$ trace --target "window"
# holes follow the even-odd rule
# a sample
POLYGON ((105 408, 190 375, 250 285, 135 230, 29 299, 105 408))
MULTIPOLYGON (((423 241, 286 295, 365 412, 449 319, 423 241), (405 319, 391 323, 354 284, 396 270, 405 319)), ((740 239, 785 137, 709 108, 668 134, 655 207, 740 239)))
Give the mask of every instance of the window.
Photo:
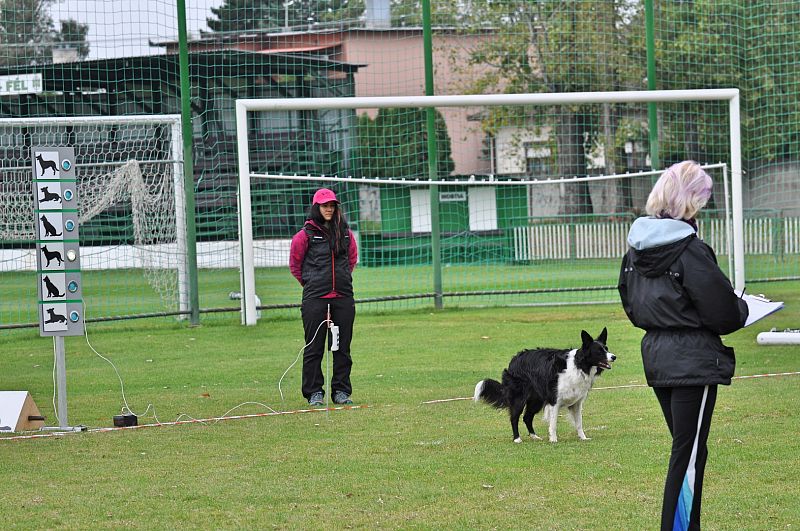
POLYGON ((551 152, 550 148, 539 143, 531 142, 525 142, 523 146, 525 155, 526 165, 526 173, 533 177, 542 177, 549 176, 551 172, 550 163, 551 152))
POLYGON ((488 186, 481 186, 468 189, 469 215, 469 225, 471 231, 478 231, 497 230, 496 188, 488 186))

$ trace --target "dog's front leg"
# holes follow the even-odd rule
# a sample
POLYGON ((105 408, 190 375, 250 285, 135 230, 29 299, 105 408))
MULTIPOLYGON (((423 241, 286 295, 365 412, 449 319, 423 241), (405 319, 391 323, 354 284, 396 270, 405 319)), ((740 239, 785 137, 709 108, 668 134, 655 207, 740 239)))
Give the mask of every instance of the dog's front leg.
POLYGON ((577 403, 573 405, 569 408, 572 419, 578 435, 579 439, 584 440, 591 440, 585 434, 583 429, 582 420, 582 413, 583 399, 577 403))
POLYGON ((549 422, 549 441, 553 443, 557 442, 557 423, 559 407, 558 403, 550 406, 547 415, 549 422))

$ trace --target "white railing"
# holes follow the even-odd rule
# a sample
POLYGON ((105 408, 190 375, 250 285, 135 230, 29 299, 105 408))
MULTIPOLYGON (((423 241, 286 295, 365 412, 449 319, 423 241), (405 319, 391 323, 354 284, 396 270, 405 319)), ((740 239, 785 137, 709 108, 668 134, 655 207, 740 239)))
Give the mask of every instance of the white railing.
POLYGON ((577 258, 621 257, 627 250, 626 239, 630 224, 619 222, 603 223, 582 224, 575 227, 575 238, 576 242, 575 253, 577 258))
MULTIPOLYGON (((619 258, 627 251, 626 237, 630 226, 630 222, 611 222, 607 223, 565 224, 544 224, 513 228, 514 258, 518 261, 576 258, 580 259, 603 258, 619 258)), ((744 251, 745 255, 794 254, 800 253, 800 218, 752 218, 744 221, 744 251), (782 237, 778 230, 781 222, 783 226, 782 237)), ((727 229, 723 219, 701 220, 698 224, 699 236, 713 248, 718 255, 727 255, 729 251, 727 229)))
POLYGON ((788 254, 795 254, 800 253, 800 236, 800 218, 788 218, 784 220, 784 232, 785 252, 788 254))

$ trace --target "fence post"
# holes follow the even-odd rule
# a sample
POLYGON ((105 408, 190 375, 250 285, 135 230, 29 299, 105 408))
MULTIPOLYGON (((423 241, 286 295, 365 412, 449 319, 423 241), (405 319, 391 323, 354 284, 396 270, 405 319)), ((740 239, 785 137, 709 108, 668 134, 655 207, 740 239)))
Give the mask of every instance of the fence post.
POLYGON ((179 60, 182 128, 184 166, 186 231, 187 249, 186 263, 188 271, 189 291, 190 323, 193 327, 199 325, 199 292, 196 245, 195 205, 194 188, 193 151, 193 135, 191 101, 191 90, 188 55, 188 35, 187 30, 185 0, 177 0, 177 12, 179 36, 179 60))
MULTIPOLYGON (((439 209, 438 186, 434 184, 430 187, 431 228, 431 241, 434 287, 434 298, 435 308, 442 309, 443 303, 439 209)), ((430 0, 422 0, 424 52, 425 78, 425 96, 434 96, 434 83, 432 49, 432 38, 430 4, 430 0)), ((429 106, 426 110, 427 122, 427 147, 429 180, 434 181, 438 180, 438 162, 435 123, 435 108, 429 106)))
POLYGON ((771 227, 772 231, 772 238, 773 246, 771 250, 772 255, 778 257, 779 259, 783 259, 784 253, 786 246, 784 237, 785 233, 784 227, 785 225, 785 219, 781 216, 772 219, 771 227))

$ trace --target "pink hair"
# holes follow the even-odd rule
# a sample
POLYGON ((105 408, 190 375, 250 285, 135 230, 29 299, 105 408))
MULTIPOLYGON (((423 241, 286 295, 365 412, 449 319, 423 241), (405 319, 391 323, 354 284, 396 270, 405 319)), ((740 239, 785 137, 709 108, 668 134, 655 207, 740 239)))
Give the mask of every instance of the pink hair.
POLYGON ((698 211, 705 206, 711 196, 713 185, 712 179, 700 166, 697 162, 688 160, 674 164, 662 173, 649 195, 646 205, 646 211, 648 215, 660 218, 687 219, 694 218, 698 211))

